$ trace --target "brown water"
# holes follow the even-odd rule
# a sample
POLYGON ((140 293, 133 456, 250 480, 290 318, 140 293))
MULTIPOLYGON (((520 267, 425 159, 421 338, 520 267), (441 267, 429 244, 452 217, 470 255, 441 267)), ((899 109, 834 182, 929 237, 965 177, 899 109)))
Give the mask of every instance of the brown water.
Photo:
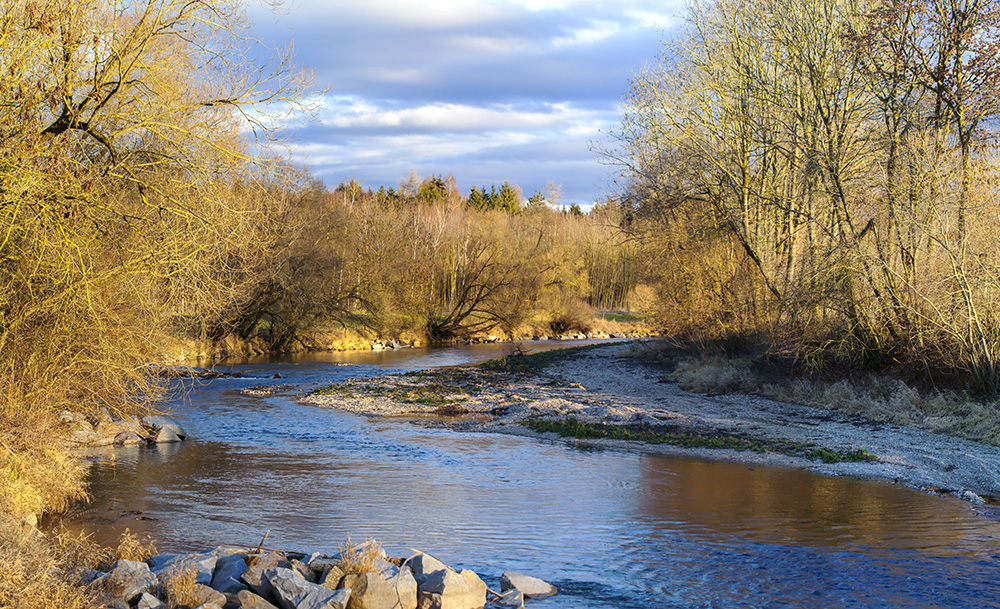
POLYGON ((409 555, 409 548, 419 548, 457 566, 475 569, 495 589, 500 572, 512 569, 541 577, 561 587, 560 596, 532 603, 536 608, 760 607, 1000 607, 1000 527, 996 510, 882 484, 817 476, 795 470, 652 456, 636 452, 581 450, 560 444, 499 435, 452 432, 399 420, 369 420, 344 413, 296 404, 289 397, 253 398, 237 393, 245 385, 292 383, 300 390, 342 378, 480 360, 498 354, 499 345, 423 352, 411 350, 373 354, 333 354, 294 361, 252 363, 233 367, 248 376, 201 383, 175 411, 194 438, 180 445, 118 451, 116 460, 95 462, 91 476, 94 501, 72 520, 109 540, 125 528, 155 538, 161 551, 194 550, 229 542, 256 545, 269 530, 268 546, 299 551, 332 550, 350 534, 354 540, 378 537, 392 554, 409 555))

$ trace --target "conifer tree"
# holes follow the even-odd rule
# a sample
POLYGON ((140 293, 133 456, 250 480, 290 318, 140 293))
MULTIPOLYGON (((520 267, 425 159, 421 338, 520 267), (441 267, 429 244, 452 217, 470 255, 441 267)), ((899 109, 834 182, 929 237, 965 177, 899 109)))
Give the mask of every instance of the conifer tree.
POLYGON ((473 186, 466 201, 466 205, 471 208, 481 211, 486 211, 489 205, 488 196, 484 188, 478 188, 473 186))

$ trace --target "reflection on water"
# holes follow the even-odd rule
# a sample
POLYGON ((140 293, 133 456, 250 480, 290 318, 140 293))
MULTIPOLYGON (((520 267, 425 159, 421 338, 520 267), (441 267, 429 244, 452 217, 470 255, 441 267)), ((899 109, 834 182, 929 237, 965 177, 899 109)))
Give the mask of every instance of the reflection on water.
POLYGON ((94 500, 75 520, 109 541, 125 528, 156 539, 161 550, 199 549, 221 543, 257 544, 269 529, 268 545, 285 549, 330 550, 346 538, 380 537, 391 552, 404 556, 417 547, 449 562, 479 571, 493 588, 502 570, 524 571, 554 582, 563 593, 536 603, 539 609, 581 607, 1000 607, 995 585, 1000 528, 989 510, 886 485, 816 476, 794 470, 590 450, 508 436, 451 432, 398 421, 371 421, 344 413, 296 404, 289 397, 255 398, 239 395, 239 387, 267 382, 297 384, 300 389, 339 378, 491 356, 497 346, 473 352, 433 352, 423 359, 413 351, 373 354, 361 363, 298 360, 237 366, 251 378, 218 380, 198 386, 176 412, 195 437, 182 445, 118 451, 117 460, 95 463, 92 474, 94 500), (284 378, 269 381, 276 370, 284 378))

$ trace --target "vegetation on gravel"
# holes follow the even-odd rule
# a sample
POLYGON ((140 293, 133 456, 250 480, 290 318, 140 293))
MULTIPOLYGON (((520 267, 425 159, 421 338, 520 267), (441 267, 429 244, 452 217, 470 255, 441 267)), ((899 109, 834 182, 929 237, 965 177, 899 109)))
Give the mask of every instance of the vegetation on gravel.
POLYGON ((811 443, 800 443, 783 440, 764 440, 740 434, 698 431, 666 425, 612 425, 581 422, 573 416, 559 421, 531 419, 522 421, 523 425, 538 433, 556 433, 562 437, 570 437, 584 439, 611 439, 640 442, 650 444, 666 444, 687 448, 727 449, 763 453, 774 453, 822 461, 826 463, 851 462, 871 462, 877 460, 876 456, 862 449, 840 450, 818 447, 811 443))

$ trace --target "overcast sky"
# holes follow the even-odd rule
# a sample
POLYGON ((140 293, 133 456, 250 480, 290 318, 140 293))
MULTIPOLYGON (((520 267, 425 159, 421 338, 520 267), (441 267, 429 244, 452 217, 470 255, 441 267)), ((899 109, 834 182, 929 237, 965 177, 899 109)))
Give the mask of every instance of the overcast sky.
POLYGON ((291 0, 288 13, 281 16, 253 9, 257 37, 265 44, 280 46, 294 40, 298 63, 313 68, 319 86, 329 87, 316 122, 299 127, 293 137, 292 154, 332 187, 353 176, 367 186, 395 186, 413 169, 422 177, 434 174, 454 174, 464 194, 472 187, 507 181, 520 185, 526 197, 551 181, 562 186, 566 201, 587 205, 605 194, 609 172, 587 148, 617 121, 617 103, 626 90, 631 75, 658 55, 662 38, 681 22, 682 0, 291 0))

